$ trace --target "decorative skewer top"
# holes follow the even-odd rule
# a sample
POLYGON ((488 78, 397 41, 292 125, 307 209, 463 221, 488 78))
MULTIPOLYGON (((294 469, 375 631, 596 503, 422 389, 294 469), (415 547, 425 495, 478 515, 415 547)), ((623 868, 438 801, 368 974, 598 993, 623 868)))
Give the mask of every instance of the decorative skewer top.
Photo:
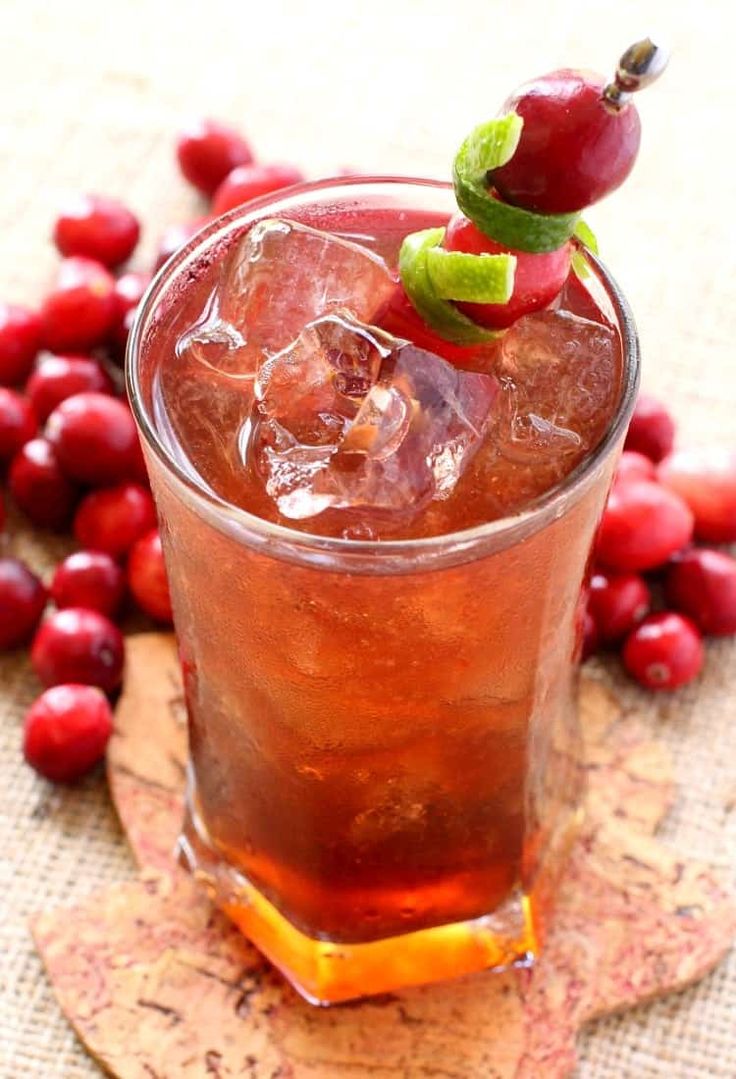
POLYGON ((663 46, 655 43, 648 37, 628 47, 620 58, 613 81, 604 88, 602 96, 606 104, 614 111, 619 111, 629 103, 632 94, 648 86, 660 76, 666 67, 669 60, 669 51, 663 46))

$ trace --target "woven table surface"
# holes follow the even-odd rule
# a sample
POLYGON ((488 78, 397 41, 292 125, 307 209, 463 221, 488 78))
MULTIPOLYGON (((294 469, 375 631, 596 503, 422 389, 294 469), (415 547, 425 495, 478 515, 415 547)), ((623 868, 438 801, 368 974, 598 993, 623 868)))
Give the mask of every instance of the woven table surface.
MULTIPOLYGON (((374 0, 370 5, 271 1, 266 4, 128 1, 115 7, 78 0, 52 5, 31 0, 1 0, 0 59, 0 297, 33 303, 56 264, 47 235, 63 196, 83 189, 121 195, 145 220, 144 242, 134 262, 146 266, 162 228, 205 210, 176 173, 173 136, 187 116, 208 114, 241 124, 263 160, 294 160, 316 178, 347 164, 368 171, 447 177, 456 143, 472 125, 493 114, 508 91, 522 79, 562 65, 610 71, 624 46, 649 32, 662 34, 674 48, 671 69, 641 100, 644 135, 639 163, 625 189, 586 215, 637 315, 645 364, 644 386, 669 401, 678 420, 680 443, 733 441, 735 429, 736 231, 721 209, 734 204, 732 54, 728 0, 701 4, 648 0, 603 5, 559 0, 553 6, 522 0, 510 4, 457 0, 452 3, 374 0)), ((21 714, 39 690, 24 655, 0 656, 0 986, 0 1077, 86 1077, 100 1074, 60 1014, 30 941, 26 918, 38 908, 65 904, 133 873, 133 865, 99 774, 72 789, 51 788, 23 764, 19 748, 21 714)), ((709 642, 706 671, 697 683, 669 697, 643 694, 624 680, 613 662, 602 672, 674 752, 681 786, 664 834, 686 856, 711 861, 733 880, 736 845, 736 644, 709 642)), ((736 1077, 736 954, 692 990, 592 1025, 580 1045, 579 1079, 736 1077)), ((67 542, 32 535, 14 518, 4 547, 46 572, 67 542)))

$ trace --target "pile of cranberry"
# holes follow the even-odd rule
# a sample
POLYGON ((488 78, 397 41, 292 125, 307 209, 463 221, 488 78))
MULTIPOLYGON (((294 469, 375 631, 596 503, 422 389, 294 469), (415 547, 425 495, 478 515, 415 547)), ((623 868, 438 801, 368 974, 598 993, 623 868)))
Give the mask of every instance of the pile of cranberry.
MULTIPOLYGON (((54 781, 72 781, 88 771, 102 756, 113 727, 109 696, 119 690, 124 666, 124 639, 116 623, 132 602, 158 624, 171 625, 171 609, 154 507, 134 420, 123 393, 121 365, 129 328, 152 273, 119 269, 132 257, 140 236, 139 220, 120 200, 83 195, 63 210, 53 227, 53 241, 62 258, 55 283, 36 310, 0 301, 0 470, 13 503, 35 527, 57 531, 71 529, 80 549, 61 561, 46 584, 20 559, 0 556, 0 652, 30 643, 31 665, 46 690, 30 708, 24 721, 24 753, 30 765, 54 781), (54 609, 41 621, 50 600, 54 609)), ((210 201, 214 215, 258 196, 301 181, 302 173, 291 165, 254 163, 248 144, 236 130, 204 120, 182 134, 176 146, 181 173, 210 201)), ((203 218, 164 232, 153 270, 202 225, 203 218)), ((0 488, 0 534, 6 532, 5 501, 0 488)))
POLYGON ((624 668, 642 685, 653 690, 669 690, 685 685, 698 676, 704 661, 703 636, 736 635, 736 560, 724 550, 696 544, 728 544, 736 541, 736 451, 718 446, 673 450, 675 425, 664 405, 648 395, 639 396, 595 546, 595 565, 588 590, 584 632, 584 655, 590 655, 601 646, 620 647, 624 668))

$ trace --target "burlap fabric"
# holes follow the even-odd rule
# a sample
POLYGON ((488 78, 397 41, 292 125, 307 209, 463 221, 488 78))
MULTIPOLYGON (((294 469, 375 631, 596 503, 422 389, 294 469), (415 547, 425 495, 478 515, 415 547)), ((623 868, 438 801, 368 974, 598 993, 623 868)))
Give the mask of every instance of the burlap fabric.
MULTIPOLYGON (((46 236, 62 195, 82 188, 123 195, 146 219, 146 236, 139 260, 145 265, 161 227, 200 211, 173 164, 173 134, 186 115, 208 113, 242 123, 263 158, 296 160, 317 177, 342 165, 407 174, 446 175, 459 136, 493 110, 519 78, 565 64, 610 69, 623 45, 659 27, 676 49, 671 71, 643 103, 645 137, 639 165, 627 189, 589 214, 603 251, 634 304, 642 337, 646 386, 670 401, 680 423, 680 441, 733 440, 736 383, 734 371, 736 232, 725 212, 734 204, 732 53, 728 2, 621 1, 602 10, 593 2, 425 3, 414 0, 338 6, 334 3, 167 3, 130 0, 123 5, 2 0, 0 4, 0 296, 32 302, 55 262, 46 236)), ((0 949, 4 997, 0 1022, 0 1075, 85 1078, 98 1073, 59 1013, 26 931, 27 915, 42 906, 63 904, 132 873, 132 863, 99 776, 74 789, 51 789, 22 764, 18 722, 38 688, 22 656, 0 660, 2 694, 0 724, 0 949)), ((674 751, 681 794, 665 832, 686 856, 708 859, 733 875, 736 840, 736 741, 734 644, 723 642, 708 647, 707 671, 699 683, 665 699, 639 693, 612 667, 606 674, 674 751)), ((594 1025, 581 1047, 580 1079, 736 1077, 736 955, 703 983, 683 994, 594 1025)), ((6 548, 45 570, 62 547, 34 539, 14 521, 6 548)))

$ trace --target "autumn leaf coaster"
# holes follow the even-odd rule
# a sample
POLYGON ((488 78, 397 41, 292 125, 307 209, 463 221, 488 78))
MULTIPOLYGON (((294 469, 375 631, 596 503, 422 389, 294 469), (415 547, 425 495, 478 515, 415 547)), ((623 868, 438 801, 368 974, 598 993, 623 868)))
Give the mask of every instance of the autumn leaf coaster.
POLYGON ((722 958, 736 933, 736 906, 707 867, 683 860, 652 837, 674 794, 668 754, 594 681, 583 680, 580 700, 589 784, 586 824, 572 855, 543 957, 531 970, 475 975, 347 1006, 319 1010, 303 1002, 182 871, 173 866, 172 851, 182 812, 186 738, 179 671, 172 637, 150 634, 129 640, 128 676, 108 757, 109 781, 116 806, 142 871, 139 879, 115 886, 74 908, 43 913, 34 919, 33 934, 61 1006, 90 1052, 107 1071, 124 1079, 241 1076, 251 1079, 431 1079, 556 1079, 570 1074, 575 1063, 575 1034, 586 1020, 680 988, 700 978, 722 958))

